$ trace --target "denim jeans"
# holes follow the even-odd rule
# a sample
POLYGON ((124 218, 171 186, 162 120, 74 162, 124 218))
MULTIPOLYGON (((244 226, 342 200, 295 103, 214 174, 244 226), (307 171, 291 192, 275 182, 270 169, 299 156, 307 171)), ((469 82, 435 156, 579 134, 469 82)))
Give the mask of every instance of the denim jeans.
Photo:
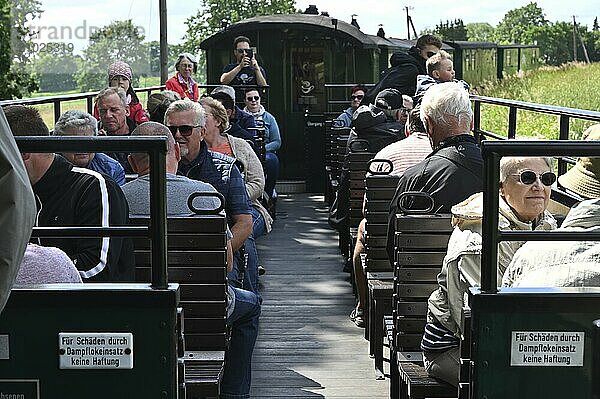
POLYGON ((253 234, 252 234, 255 239, 261 237, 261 236, 266 234, 266 228, 264 219, 261 213, 253 206, 251 209, 252 218, 253 222, 253 234))
POLYGON ((252 355, 258 333, 259 317, 261 312, 261 308, 259 298, 254 293, 244 290, 238 288, 234 288, 235 294, 235 303, 233 312, 227 319, 227 323, 231 328, 231 336, 230 347, 225 354, 225 363, 224 372, 221 384, 220 399, 249 398, 251 382, 251 365, 252 355))
MULTIPOLYGON (((237 250, 234 256, 234 267, 232 271, 228 273, 228 277, 229 281, 234 282, 239 281, 240 277, 243 273, 243 285, 241 288, 258 294, 258 257, 255 242, 252 233, 246 240, 244 244, 245 253, 247 256, 247 263, 244 271, 244 261, 237 250)), ((239 284, 233 286, 240 288, 239 284)))
POLYGON ((264 190, 269 197, 272 198, 276 183, 278 178, 279 170, 279 160, 276 154, 272 152, 266 152, 265 158, 264 169, 266 181, 264 190))

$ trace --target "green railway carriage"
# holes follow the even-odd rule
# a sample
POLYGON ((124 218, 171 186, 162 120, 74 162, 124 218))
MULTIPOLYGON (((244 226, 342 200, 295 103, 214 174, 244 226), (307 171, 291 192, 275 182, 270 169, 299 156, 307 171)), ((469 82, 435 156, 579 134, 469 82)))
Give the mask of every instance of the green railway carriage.
POLYGON ((377 80, 380 67, 380 53, 376 42, 357 28, 343 21, 319 15, 293 14, 289 15, 275 15, 251 18, 232 25, 205 40, 201 45, 207 56, 207 80, 209 84, 218 83, 224 65, 232 62, 232 42, 235 37, 241 35, 247 36, 256 48, 258 61, 266 69, 269 86, 268 95, 268 110, 276 117, 282 133, 282 147, 279 151, 282 163, 281 176, 285 179, 304 180, 310 155, 305 149, 304 116, 307 111, 321 113, 326 111, 326 91, 324 85, 329 82, 372 82, 377 80))
MULTIPOLYGON (((266 69, 269 86, 268 95, 268 109, 276 118, 282 132, 282 148, 278 151, 281 159, 281 175, 283 179, 304 180, 319 160, 315 158, 313 150, 315 146, 305 134, 305 113, 317 114, 338 113, 345 107, 340 104, 338 109, 328 109, 327 100, 333 98, 347 98, 347 88, 337 92, 326 92, 325 83, 373 83, 378 81, 381 72, 389 67, 389 58, 394 52, 407 51, 416 42, 412 41, 365 34, 352 24, 324 15, 296 14, 278 14, 250 18, 231 25, 202 42, 200 47, 206 51, 207 84, 217 84, 222 73, 223 67, 233 61, 232 45, 234 37, 241 35, 247 36, 256 49, 258 62, 266 69)), ((452 51, 452 47, 444 46, 447 50, 452 51)))

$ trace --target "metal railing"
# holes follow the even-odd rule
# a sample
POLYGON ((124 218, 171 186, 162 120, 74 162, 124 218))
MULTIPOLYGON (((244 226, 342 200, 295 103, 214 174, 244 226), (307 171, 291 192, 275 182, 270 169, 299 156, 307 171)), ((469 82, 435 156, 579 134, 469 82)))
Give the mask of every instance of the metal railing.
MULTIPOLYGON (((51 104, 53 105, 54 121, 56 122, 62 114, 61 103, 77 100, 86 100, 86 111, 92 115, 94 104, 94 100, 100 91, 80 93, 53 96, 29 98, 24 99, 6 100, 0 101, 0 107, 12 105, 20 105, 29 106, 51 104)), ((133 89, 137 93, 147 93, 148 96, 155 91, 160 91, 165 89, 165 85, 158 85, 149 87, 133 89)), ((253 89, 258 89, 268 94, 269 86, 251 86, 237 86, 233 87, 246 90, 253 89)), ((198 89, 206 89, 207 93, 216 87, 221 85, 215 84, 206 84, 202 85, 198 84, 198 89)), ((268 110, 269 106, 269 96, 267 94, 266 98, 266 103, 263 104, 268 110)), ((241 105, 243 109, 243 103, 236 103, 241 105)))
MULTIPOLYGON (((93 92, 72 94, 52 96, 31 98, 0 101, 0 107, 11 105, 21 105, 28 106, 49 104, 53 104, 54 120, 56 122, 62 114, 61 107, 62 102, 86 99, 86 111, 91 114, 93 113, 94 100, 100 91, 95 91, 93 92)), ((164 89, 164 84, 159 86, 155 86, 133 89, 137 93, 147 93, 149 94, 154 91, 159 91, 164 89)))
POLYGON ((14 138, 21 152, 49 153, 54 152, 115 152, 126 151, 140 153, 148 153, 150 158, 150 217, 153 222, 147 227, 126 226, 112 227, 35 227, 31 236, 42 237, 97 237, 102 235, 113 236, 145 237, 150 238, 152 251, 152 287, 158 289, 164 289, 168 288, 167 271, 166 201, 166 164, 167 142, 166 137, 93 137, 71 136, 22 136, 14 138))
MULTIPOLYGON (((517 115, 518 111, 527 111, 556 116, 559 118, 559 140, 569 140, 570 123, 571 119, 580 119, 600 122, 600 112, 548 105, 505 99, 472 95, 471 99, 473 103, 474 113, 474 133, 476 138, 480 141, 485 138, 491 138, 503 140, 507 139, 515 139, 517 131, 517 115), (507 138, 494 132, 486 131, 481 128, 481 104, 493 105, 507 107, 509 111, 507 138)), ((574 164, 575 160, 570 157, 558 157, 558 176, 566 173, 568 164, 574 164)))

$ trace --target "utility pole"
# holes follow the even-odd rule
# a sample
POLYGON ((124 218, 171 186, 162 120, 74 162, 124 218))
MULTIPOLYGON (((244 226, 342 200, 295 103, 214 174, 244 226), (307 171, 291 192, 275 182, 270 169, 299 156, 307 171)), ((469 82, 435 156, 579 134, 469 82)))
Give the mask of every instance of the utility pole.
POLYGON ((573 35, 572 39, 573 43, 573 56, 575 63, 577 60, 577 54, 576 35, 576 24, 575 15, 573 15, 573 35))
POLYGON ((577 36, 578 36, 581 43, 583 52, 586 61, 589 65, 590 61, 589 56, 584 42, 582 37, 580 33, 576 23, 575 22, 575 15, 574 17, 574 25, 576 32, 577 36))
MULTIPOLYGON (((410 6, 406 6, 403 8, 406 12, 407 32, 407 36, 408 40, 412 40, 411 39, 410 27, 412 23, 412 20, 409 14, 409 10, 411 10, 415 8, 410 6)), ((413 27, 413 32, 414 30, 414 25, 413 27)), ((416 33, 415 35, 415 40, 416 38, 416 33)))
POLYGON ((167 13, 166 0, 159 0, 159 4, 160 38, 160 65, 161 85, 165 83, 168 78, 168 53, 167 30, 167 13))

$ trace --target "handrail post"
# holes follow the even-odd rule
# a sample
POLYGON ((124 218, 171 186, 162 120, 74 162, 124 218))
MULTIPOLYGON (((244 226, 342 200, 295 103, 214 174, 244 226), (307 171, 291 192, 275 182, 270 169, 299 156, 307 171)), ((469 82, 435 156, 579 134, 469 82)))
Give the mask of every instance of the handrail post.
MULTIPOLYGON (((569 125, 570 120, 569 116, 565 115, 560 115, 559 124, 560 124, 559 131, 559 140, 569 140, 569 125)), ((567 172, 567 164, 562 158, 558 158, 558 175, 561 176, 567 172)))
POLYGON ((89 114, 93 114, 93 98, 92 96, 88 96, 86 99, 86 105, 87 111, 89 114))
POLYGON ((497 292, 497 262, 498 240, 498 220, 499 198, 498 188, 499 174, 499 156, 497 152, 486 151, 485 140, 482 144, 482 152, 484 163, 484 169, 485 173, 484 177, 483 208, 482 242, 481 257, 481 288, 482 292, 491 293, 497 292))
POLYGON ((60 117, 61 115, 61 101, 60 99, 56 99, 53 103, 54 113, 54 123, 56 123, 60 117))
POLYGON ((155 149, 150 152, 150 210, 152 217, 150 222, 152 253, 152 287, 155 289, 165 289, 168 287, 167 274, 167 242, 166 219, 167 215, 166 210, 166 159, 165 155, 166 151, 166 147, 160 151, 155 149))
POLYGON ((517 108, 513 106, 510 106, 509 111, 508 137, 509 139, 513 139, 516 137, 517 115, 517 108))
POLYGON ((481 102, 475 99, 474 104, 474 131, 475 137, 479 143, 480 141, 481 143, 481 133, 480 135, 481 127, 481 102))

